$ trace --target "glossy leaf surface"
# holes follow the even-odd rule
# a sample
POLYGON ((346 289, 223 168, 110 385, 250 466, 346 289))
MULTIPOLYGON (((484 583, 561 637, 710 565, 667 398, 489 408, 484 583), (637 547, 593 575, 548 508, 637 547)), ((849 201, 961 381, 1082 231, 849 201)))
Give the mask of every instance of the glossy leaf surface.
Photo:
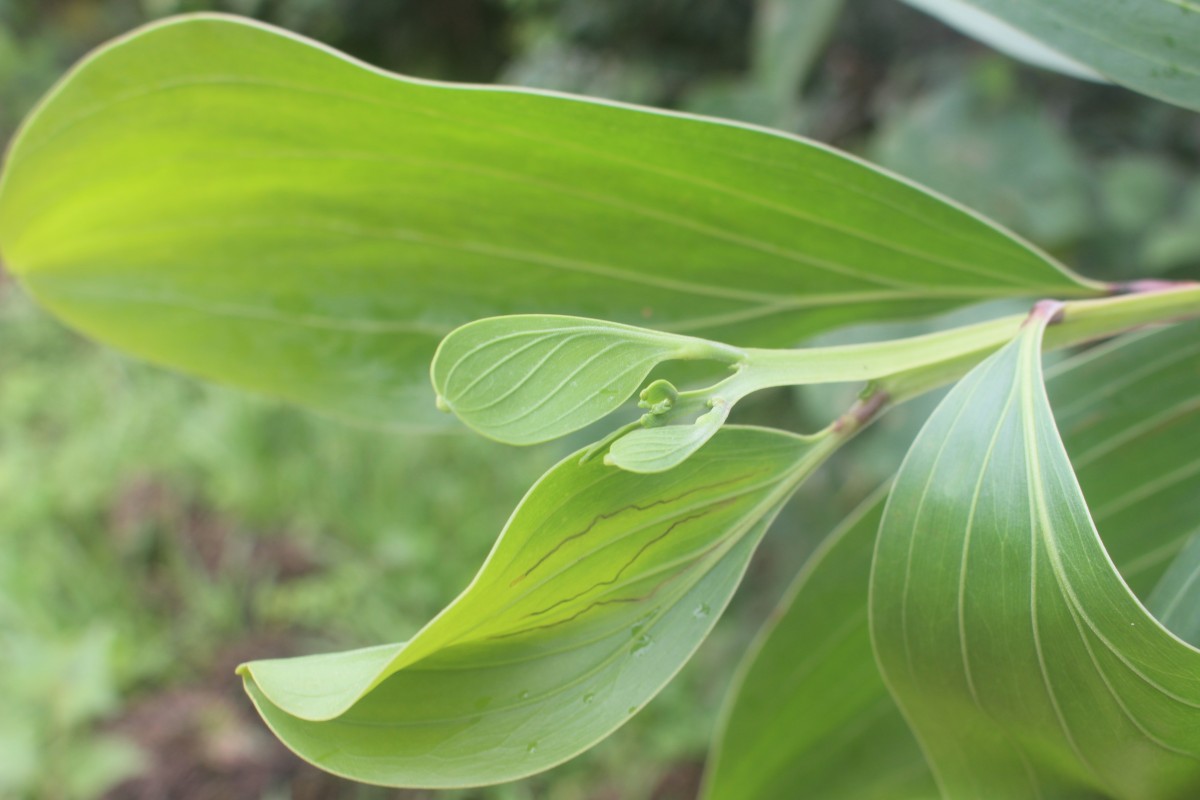
POLYGON ((707 336, 739 345, 790 346, 807 335, 867 318, 909 317, 1005 296, 1077 296, 1097 292, 1030 247, 945 200, 822 145, 747 126, 531 91, 435 84, 386 74, 295 36, 238 18, 202 16, 171 19, 136 32, 92 54, 49 94, 15 139, 0 184, 0 249, 6 264, 46 306, 83 332, 149 360, 368 422, 390 426, 443 425, 425 374, 438 340, 455 327, 481 317, 514 313, 569 313, 707 336))
POLYGON ((440 787, 495 783, 547 769, 601 740, 650 700, 687 660, 723 610, 763 532, 794 488, 826 455, 830 442, 759 429, 726 428, 681 468, 656 476, 635 475, 572 455, 548 472, 522 501, 482 569, 464 593, 407 643, 336 654, 250 663, 242 668, 249 694, 274 732, 298 754, 327 770, 360 780, 391 785, 440 787))
POLYGON ((1195 110, 1200 109, 1200 6, 1192 0, 1017 0, 905 0, 965 32, 1013 56, 1079 77, 1094 78, 1092 72, 1145 94, 1195 110))
MULTIPOLYGON (((764 629, 736 678, 707 775, 707 797, 713 800, 774 800, 788 787, 813 787, 813 795, 851 800, 937 797, 931 773, 874 663, 867 621, 867 592, 871 559, 882 506, 881 500, 848 520, 814 555, 785 598, 781 615, 764 629)), ((1106 546, 1123 576, 1156 613, 1172 600, 1164 570, 1189 536, 1200 531, 1200 493, 1195 489, 1200 470, 1193 454, 1200 451, 1200 406, 1195 388, 1200 380, 1200 326, 1195 323, 1126 336, 1068 360, 1051 370, 1047 386, 1062 435, 1087 497, 1104 498, 1092 511, 1106 546), (1132 478, 1127 465, 1140 465, 1132 478)), ((1177 563, 1170 571, 1188 571, 1185 563, 1177 563)))
POLYGON ((871 580, 870 625, 881 672, 920 740, 944 794, 953 797, 1106 796, 1118 798, 1177 798, 1200 792, 1200 651, 1173 636, 1146 610, 1119 574, 1097 533, 1054 422, 1042 381, 1040 347, 1044 321, 1037 318, 1010 344, 973 370, 935 411, 900 468, 880 529, 871 580))

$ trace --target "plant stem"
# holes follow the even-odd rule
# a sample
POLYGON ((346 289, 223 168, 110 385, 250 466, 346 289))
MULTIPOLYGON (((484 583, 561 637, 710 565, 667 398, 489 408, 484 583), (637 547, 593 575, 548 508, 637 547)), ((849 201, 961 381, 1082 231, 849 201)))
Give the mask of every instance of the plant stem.
MULTIPOLYGON (((959 378, 975 364, 1014 337, 1027 317, 1018 314, 976 324, 909 338, 861 344, 788 350, 745 349, 746 358, 738 372, 712 389, 732 403, 753 392, 770 387, 863 380, 876 381, 895 403, 929 391, 959 378)), ((1056 349, 1122 332, 1143 325, 1200 315, 1200 283, 1146 284, 1141 290, 1100 299, 1068 301, 1061 304, 1061 318, 1047 330, 1045 349, 1056 349)))
MULTIPOLYGON (((1046 351, 1058 349, 1118 334, 1144 325, 1178 321, 1200 315, 1200 283, 1181 283, 1136 293, 1092 300, 1067 301, 1061 305, 1061 317, 1047 328, 1043 346, 1046 351)), ((984 357, 1011 339, 1012 334, 976 351, 879 378, 873 388, 888 393, 892 403, 898 403, 933 390, 960 378, 984 357)), ((1015 315, 1005 319, 1015 324, 1013 334, 1026 317, 1015 315)))

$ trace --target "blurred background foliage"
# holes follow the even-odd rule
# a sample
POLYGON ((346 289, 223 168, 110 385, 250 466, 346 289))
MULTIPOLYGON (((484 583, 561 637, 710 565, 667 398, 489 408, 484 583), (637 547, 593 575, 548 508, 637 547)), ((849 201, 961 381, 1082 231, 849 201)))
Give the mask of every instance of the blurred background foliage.
MULTIPOLYGON (((409 635, 469 581, 525 487, 577 441, 518 451, 464 435, 439 439, 389 438, 155 370, 82 340, 41 313, 0 273, 0 764, 0 798, 418 798, 429 794, 357 787, 307 768, 282 750, 250 712, 231 669, 243 659, 395 641, 409 635)), ((86 50, 143 22, 184 11, 217 10, 253 16, 300 32, 391 70, 429 78, 524 84, 737 119, 813 136, 925 183, 1006 224, 1094 278, 1180 277, 1200 274, 1200 124, 1196 116, 1113 87, 1084 83, 1015 64, 892 0, 88 0, 0 0, 0 139, 7 139, 34 101, 86 50)), ((684 673, 643 713, 594 751, 546 775, 502 787, 446 794, 457 798, 587 800, 692 798, 717 708, 739 654, 815 541, 896 465, 921 419, 921 409, 902 409, 840 456, 806 487, 778 523, 729 613, 684 673)), ((743 411, 741 420, 814 429, 851 400, 854 386, 764 395, 743 411)), ((835 341, 886 334, 877 327, 840 334, 835 341)))

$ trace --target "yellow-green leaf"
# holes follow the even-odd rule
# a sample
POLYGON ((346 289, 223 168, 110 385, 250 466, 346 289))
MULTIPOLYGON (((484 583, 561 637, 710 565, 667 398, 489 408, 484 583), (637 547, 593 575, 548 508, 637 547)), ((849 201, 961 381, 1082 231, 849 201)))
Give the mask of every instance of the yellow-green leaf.
POLYGON ((539 92, 433 83, 386 74, 300 37, 240 18, 205 15, 169 19, 134 32, 92 53, 49 93, 17 134, 0 179, 0 250, 6 265, 44 305, 82 332, 149 360, 370 423, 393 427, 444 425, 425 375, 438 340, 455 327, 485 316, 518 313, 566 313, 707 336, 739 345, 790 346, 807 335, 863 319, 913 317, 996 297, 1088 295, 1101 290, 986 221, 914 185, 817 143, 742 125, 539 92))
POLYGON ((500 782, 544 770, 586 749, 630 718, 682 667, 724 609, 764 531, 795 487, 831 451, 832 441, 752 428, 726 428, 704 450, 674 471, 653 476, 637 475, 572 455, 544 475, 521 503, 474 581, 453 603, 406 643, 336 654, 251 662, 241 669, 250 696, 273 731, 298 754, 328 771, 368 782, 402 786, 448 787, 500 782))

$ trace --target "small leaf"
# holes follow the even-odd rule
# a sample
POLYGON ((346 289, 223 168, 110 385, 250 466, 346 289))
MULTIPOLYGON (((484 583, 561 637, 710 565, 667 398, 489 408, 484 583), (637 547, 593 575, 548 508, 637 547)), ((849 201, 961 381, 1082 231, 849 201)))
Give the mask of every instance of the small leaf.
POLYGON ((1115 567, 1098 535, 1058 433, 1042 382, 1040 354, 1044 317, 1033 321, 1017 339, 972 371, 937 408, 901 466, 882 522, 871 580, 871 629, 879 664, 893 694, 915 731, 946 796, 1063 797, 1096 793, 1117 798, 1179 798, 1200 793, 1200 652, 1171 634, 1141 604, 1115 567))
POLYGON ((647 427, 635 430, 617 439, 613 443, 604 459, 605 463, 636 473, 653 473, 665 471, 673 468, 694 454, 719 430, 728 417, 732 404, 723 398, 715 397, 712 410, 703 414, 690 425, 682 424, 647 427))
POLYGON ((659 416, 667 413, 674 408, 679 399, 679 392, 673 384, 666 380, 660 379, 647 386, 639 395, 638 406, 647 410, 650 415, 659 416))
POLYGON ((648 702, 688 659, 728 602, 761 536, 793 489, 832 449, 832 439, 802 438, 763 429, 726 428, 684 466, 663 475, 637 475, 571 456, 547 473, 522 501, 479 574, 457 599, 407 643, 336 654, 250 663, 241 668, 248 692, 271 729, 293 750, 323 769, 367 782, 414 787, 448 787, 500 782, 547 769, 601 740, 648 702))
MULTIPOLYGON (((530 444, 551 440, 579 429, 610 414, 632 396, 656 365, 671 360, 715 359, 731 364, 742 355, 739 350, 703 340, 597 320, 545 315, 521 315, 484 319, 458 328, 443 340, 434 358, 431 373, 440 404, 478 432, 509 444, 530 444)), ((646 389, 653 392, 660 414, 669 398, 662 381, 646 389)))

